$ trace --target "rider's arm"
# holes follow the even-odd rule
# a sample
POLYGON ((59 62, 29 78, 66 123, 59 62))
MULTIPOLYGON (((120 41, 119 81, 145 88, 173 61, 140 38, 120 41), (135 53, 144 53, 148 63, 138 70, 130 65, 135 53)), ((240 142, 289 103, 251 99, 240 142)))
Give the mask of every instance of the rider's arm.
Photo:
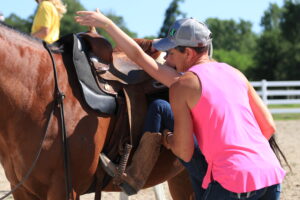
POLYGON ((236 71, 245 82, 247 84, 248 90, 248 96, 251 109, 257 122, 264 137, 269 140, 274 133, 275 133, 276 129, 274 120, 270 112, 267 107, 264 103, 251 84, 245 76, 239 70, 235 69, 236 71))
POLYGON ((120 48, 125 52, 128 57, 144 69, 148 73, 154 78, 168 87, 178 79, 179 75, 175 70, 169 67, 156 63, 154 59, 149 56, 140 48, 138 44, 118 27, 108 18, 99 12, 89 11, 80 11, 76 13, 80 16, 75 17, 76 21, 82 25, 88 26, 92 26, 104 28, 115 41, 120 48))
POLYGON ((32 34, 33 37, 38 37, 36 38, 44 39, 49 33, 49 28, 45 27, 41 27, 40 29, 33 33, 32 34))
POLYGON ((248 82, 247 81, 248 87, 248 94, 250 105, 255 117, 262 132, 264 136, 268 139, 270 139, 273 134, 274 134, 276 129, 275 127, 275 123, 272 116, 267 107, 259 96, 256 92, 252 85, 248 82))
POLYGON ((170 148, 175 155, 180 158, 186 162, 190 161, 192 157, 194 148, 193 131, 192 119, 190 114, 191 102, 198 101, 200 95, 200 91, 194 88, 195 82, 199 83, 198 78, 195 79, 191 78, 191 74, 186 74, 182 76, 179 80, 170 87, 169 97, 173 113, 174 113, 174 130, 173 134, 166 138, 168 143, 167 148, 170 148))

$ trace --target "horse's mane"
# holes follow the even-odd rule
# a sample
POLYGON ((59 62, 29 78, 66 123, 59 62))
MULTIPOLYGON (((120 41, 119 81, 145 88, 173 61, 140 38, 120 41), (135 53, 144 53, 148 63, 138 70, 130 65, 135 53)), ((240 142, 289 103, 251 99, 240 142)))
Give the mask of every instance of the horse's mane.
POLYGON ((1 29, 1 28, 5 28, 6 30, 11 31, 17 34, 30 40, 33 41, 37 42, 42 43, 42 40, 38 39, 40 38, 33 37, 27 33, 21 31, 12 26, 5 23, 1 21, 0 22, 0 31, 1 29))

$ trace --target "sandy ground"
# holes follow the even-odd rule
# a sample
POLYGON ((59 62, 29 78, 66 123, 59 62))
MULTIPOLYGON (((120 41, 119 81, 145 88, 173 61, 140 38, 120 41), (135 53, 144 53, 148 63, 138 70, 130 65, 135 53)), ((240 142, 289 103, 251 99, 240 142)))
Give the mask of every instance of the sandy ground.
MULTIPOLYGON (((286 165, 283 165, 287 172, 287 175, 283 183, 281 199, 284 200, 300 200, 300 120, 290 120, 286 121, 276 121, 277 129, 277 140, 281 148, 285 154, 292 168, 293 172, 290 172, 286 165)), ((149 188, 139 192, 138 194, 130 197, 130 200, 155 200, 155 193, 153 188, 149 188)), ((0 167, 0 199, 5 192, 9 191, 10 188, 3 171, 2 167, 0 167)), ((120 193, 111 193, 103 192, 102 197, 103 200, 116 200, 120 199, 120 193)), ((161 185, 163 185, 166 200, 171 200, 166 183, 161 185)), ((83 195, 80 199, 87 200, 93 200, 94 194, 89 194, 87 195, 83 195)), ((11 196, 6 199, 13 199, 11 196)))

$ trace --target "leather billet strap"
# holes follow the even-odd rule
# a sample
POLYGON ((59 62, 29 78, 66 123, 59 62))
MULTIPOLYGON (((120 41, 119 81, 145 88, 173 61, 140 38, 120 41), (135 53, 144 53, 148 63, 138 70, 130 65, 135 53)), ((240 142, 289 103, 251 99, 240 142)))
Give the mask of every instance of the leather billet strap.
POLYGON ((70 171, 70 165, 69 150, 68 141, 64 116, 64 106, 63 101, 65 97, 64 93, 61 92, 58 85, 58 80, 56 66, 55 60, 51 51, 48 45, 44 40, 43 44, 45 48, 49 54, 50 55, 53 66, 54 75, 55 87, 55 93, 56 105, 60 112, 61 125, 62 135, 63 150, 64 162, 65 175, 66 187, 66 200, 74 200, 74 198, 72 190, 72 183, 70 171))

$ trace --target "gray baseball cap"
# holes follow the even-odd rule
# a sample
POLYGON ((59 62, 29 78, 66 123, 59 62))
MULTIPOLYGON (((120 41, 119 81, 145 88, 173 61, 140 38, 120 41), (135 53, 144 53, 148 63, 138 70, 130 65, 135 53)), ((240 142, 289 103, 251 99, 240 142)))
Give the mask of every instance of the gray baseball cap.
POLYGON ((168 50, 177 46, 198 47, 202 47, 210 45, 212 40, 211 36, 211 32, 208 28, 204 23, 200 22, 193 18, 185 18, 177 20, 169 29, 168 36, 165 38, 153 40, 153 47, 158 50, 160 51, 164 51, 168 50))

